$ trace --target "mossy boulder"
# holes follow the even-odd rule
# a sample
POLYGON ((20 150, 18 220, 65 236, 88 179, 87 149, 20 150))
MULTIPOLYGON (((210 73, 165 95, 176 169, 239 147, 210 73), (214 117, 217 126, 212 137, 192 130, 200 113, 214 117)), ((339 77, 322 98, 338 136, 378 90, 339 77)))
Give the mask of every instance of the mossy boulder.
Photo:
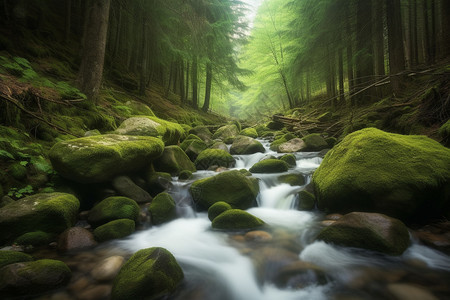
POLYGON ((278 149, 277 151, 281 153, 290 153, 302 151, 307 148, 307 146, 305 142, 302 139, 298 138, 294 138, 290 140, 279 145, 278 144, 278 149))
POLYGON ((265 148, 264 147, 260 142, 253 138, 246 136, 244 136, 240 135, 235 138, 231 146, 230 151, 231 154, 236 154, 240 155, 245 154, 253 154, 259 152, 263 153, 265 152, 265 148))
POLYGON ((272 121, 270 121, 266 126, 268 129, 273 130, 280 130, 284 128, 284 124, 280 122, 272 121))
POLYGON ((322 114, 317 118, 319 122, 327 122, 331 121, 331 120, 333 116, 331 112, 326 112, 322 114))
POLYGON ((160 193, 163 192, 169 188, 172 180, 172 178, 171 174, 164 172, 156 172, 153 170, 149 170, 145 177, 145 180, 148 187, 148 190, 152 196, 155 196, 160 193))
POLYGON ((135 229, 135 221, 128 219, 119 219, 109 222, 98 227, 94 231, 94 236, 96 241, 101 242, 107 241, 109 240, 122 238, 134 233, 135 229))
POLYGON ((324 228, 317 237, 318 240, 322 240, 326 242, 348 247, 353 247, 367 249, 384 253, 391 255, 401 255, 407 249, 410 244, 409 232, 407 228, 400 220, 392 218, 382 214, 372 213, 353 212, 343 216, 332 224, 324 228))
POLYGON ((234 137, 238 135, 240 130, 238 128, 235 124, 229 124, 231 125, 226 125, 219 128, 214 134, 212 138, 215 139, 219 139, 223 141, 224 141, 228 138, 230 138, 234 137))
POLYGON ((270 150, 274 151, 278 151, 280 145, 289 141, 297 137, 290 133, 283 134, 285 133, 280 133, 280 135, 275 135, 275 139, 270 145, 270 150))
POLYGON ((295 167, 296 165, 296 159, 295 155, 291 154, 286 154, 282 156, 279 159, 285 162, 290 166, 288 167, 295 167))
POLYGON ((156 171, 169 173, 174 176, 178 175, 182 170, 187 170, 193 172, 197 171, 193 163, 184 151, 180 147, 176 146, 166 146, 163 153, 159 159, 155 160, 153 164, 156 171))
POLYGON ((55 238, 55 234, 51 233, 47 233, 42 231, 32 231, 34 232, 29 232, 24 234, 20 236, 14 240, 14 244, 23 245, 27 245, 38 246, 47 245, 55 238))
POLYGON ((41 260, 15 263, 14 264, 10 264, 0 269, 0 296, 8 298, 9 297, 27 296, 26 298, 38 295, 61 287, 67 284, 71 277, 71 272, 67 265, 60 261, 48 259, 43 259, 41 260))
POLYGON ((148 209, 151 216, 151 220, 152 224, 157 225, 174 220, 177 216, 176 209, 176 205, 174 200, 170 194, 166 193, 159 193, 153 200, 148 209))
POLYGON ((13 177, 15 179, 21 181, 27 178, 27 171, 26 167, 17 162, 18 163, 13 163, 9 168, 9 172, 8 170, 9 175, 13 177))
POLYGON ((301 151, 308 151, 312 152, 319 151, 323 149, 329 148, 329 146, 327 142, 320 134, 315 133, 306 136, 302 138, 306 145, 306 147, 301 151))
POLYGON ((189 180, 192 176, 193 175, 191 171, 186 170, 182 170, 184 171, 181 171, 178 177, 179 180, 189 180))
POLYGON ((191 161, 195 161, 199 154, 203 151, 207 149, 208 147, 206 143, 200 140, 190 140, 189 144, 186 148, 185 151, 186 155, 190 158, 191 161))
POLYGON ((194 182, 191 186, 189 190, 195 202, 204 209, 208 209, 214 203, 222 201, 228 203, 235 208, 246 209, 250 208, 256 200, 259 190, 257 179, 246 176, 236 170, 232 170, 221 173, 212 177, 200 179, 194 182))
POLYGON ((117 135, 103 135, 101 136, 93 136, 59 142, 52 147, 49 154, 54 169, 62 176, 68 179, 83 183, 96 183, 108 181, 118 175, 137 171, 161 155, 164 149, 164 144, 160 139, 152 137, 117 135))
POLYGON ((208 210, 208 216, 209 220, 213 221, 214 219, 222 213, 230 209, 232 209, 232 207, 230 204, 220 201, 222 202, 217 202, 210 206, 210 207, 208 210))
POLYGON ((166 145, 172 145, 177 144, 180 139, 184 136, 185 132, 180 124, 160 119, 154 116, 140 116, 129 118, 122 122, 122 124, 117 128, 116 133, 120 135, 148 136, 159 137, 164 141, 166 145))
POLYGON ((129 219, 135 222, 138 218, 140 211, 138 204, 133 200, 129 198, 120 196, 115 196, 113 197, 109 197, 103 200, 96 205, 90 210, 88 218, 88 222, 95 227, 99 226, 114 220, 121 219, 129 219))
POLYGON ((239 230, 252 229, 260 227, 266 223, 260 219, 243 210, 237 209, 230 209, 223 212, 213 219, 212 223, 212 227, 216 229, 229 230, 239 230))
POLYGON ((212 134, 208 128, 208 127, 201 125, 193 128, 188 132, 191 134, 193 134, 197 136, 207 143, 212 139, 212 134))
POLYGON ((135 253, 124 265, 114 280, 111 296, 112 300, 145 299, 158 299, 168 297, 177 287, 182 281, 184 277, 183 271, 172 254, 167 249, 156 247, 154 248, 142 249, 135 253))
POLYGON ((249 170, 252 173, 279 173, 288 171, 289 167, 287 163, 281 160, 275 159, 265 159, 253 165, 249 170))
POLYGON ((206 149, 200 153, 195 161, 195 165, 198 170, 208 170, 212 166, 217 166, 229 168, 234 166, 236 162, 234 158, 227 152, 223 150, 217 149, 206 149))
POLYGON ((327 153, 321 164, 312 176, 319 208, 331 213, 346 213, 354 211, 378 212, 406 221, 416 221, 449 213, 450 201, 449 197, 450 171, 450 150, 436 142, 424 136, 407 136, 389 133, 373 128, 369 128, 352 133, 327 153))
POLYGON ((225 142, 219 141, 214 142, 209 148, 212 149, 218 149, 223 150, 227 152, 229 152, 229 148, 228 148, 227 144, 223 143, 225 142))
POLYGON ((57 234, 72 226, 75 222, 80 204, 78 199, 74 195, 63 193, 43 193, 23 198, 5 206, 0 209, 0 243, 8 241, 28 232, 39 231, 57 234))
POLYGON ((328 148, 332 148, 337 142, 337 139, 334 137, 329 137, 324 140, 327 142, 328 146, 328 148))
POLYGON ((15 263, 22 262, 32 261, 33 259, 31 256, 22 252, 7 250, 0 250, 0 269, 5 266, 11 264, 15 263))
POLYGON ((290 174, 282 175, 278 177, 278 180, 279 182, 288 184, 292 186, 301 186, 305 184, 306 183, 303 174, 297 173, 292 173, 290 174))
POLYGON ((129 176, 125 176, 121 175, 116 177, 112 181, 112 186, 117 193, 122 196, 132 199, 138 203, 149 203, 152 199, 151 195, 141 187, 136 184, 129 176))
POLYGON ((305 211, 310 211, 314 209, 315 207, 315 195, 310 192, 306 191, 307 190, 303 190, 298 193, 299 202, 298 203, 298 210, 305 211))
POLYGON ((258 136, 258 134, 255 128, 253 128, 249 127, 251 128, 246 128, 242 130, 241 129, 240 135, 247 136, 253 138, 257 138, 258 136))

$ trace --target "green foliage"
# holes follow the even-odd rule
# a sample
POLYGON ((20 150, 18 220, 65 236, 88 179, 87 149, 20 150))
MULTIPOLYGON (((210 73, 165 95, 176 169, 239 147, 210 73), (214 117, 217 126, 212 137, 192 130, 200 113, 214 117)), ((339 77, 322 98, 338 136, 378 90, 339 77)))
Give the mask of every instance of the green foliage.
POLYGON ((30 195, 34 193, 34 190, 32 186, 30 185, 28 185, 22 188, 11 188, 8 193, 8 196, 13 197, 14 197, 17 199, 19 199, 25 196, 30 195))

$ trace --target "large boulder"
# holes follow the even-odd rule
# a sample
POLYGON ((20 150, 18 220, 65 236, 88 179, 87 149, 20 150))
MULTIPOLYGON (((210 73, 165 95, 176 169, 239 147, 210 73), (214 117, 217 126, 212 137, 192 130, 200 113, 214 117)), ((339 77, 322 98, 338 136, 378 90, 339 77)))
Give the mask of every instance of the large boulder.
POLYGON ((109 197, 103 200, 96 205, 90 210, 88 218, 88 222, 95 227, 96 227, 114 220, 121 219, 128 219, 132 220, 136 222, 140 213, 140 209, 137 203, 133 200, 129 198, 120 196, 116 196, 112 197, 109 197))
POLYGON ((193 172, 197 171, 196 170, 195 166, 187 155, 180 147, 176 146, 166 146, 161 157, 153 163, 156 171, 165 172, 169 173, 174 176, 179 174, 181 171, 186 170, 193 172))
POLYGON ((235 208, 246 209, 250 208, 255 201, 259 191, 259 187, 257 179, 247 177, 235 169, 231 171, 224 172, 215 176, 198 180, 193 183, 190 188, 190 192, 195 202, 202 208, 207 209, 216 202, 222 201, 228 203, 235 208))
POLYGON ((135 183, 130 177, 121 175, 116 177, 112 181, 112 185, 117 192, 121 195, 132 199, 138 203, 144 203, 151 202, 152 198, 150 194, 135 183))
POLYGON ((242 130, 241 129, 240 135, 247 136, 253 138, 257 138, 258 136, 258 134, 255 128, 251 127, 250 128, 246 128, 242 130))
POLYGON ((279 173, 288 171, 289 167, 287 163, 283 161, 282 160, 269 158, 270 159, 265 159, 253 165, 249 170, 250 172, 255 173, 279 173))
POLYGON ((151 216, 151 220, 152 224, 157 225, 167 222, 171 221, 177 217, 176 208, 176 204, 174 200, 170 194, 166 193, 159 193, 153 200, 148 209, 151 216))
POLYGON ((11 240, 25 233, 39 231, 58 234, 71 227, 75 223, 80 204, 77 198, 71 194, 61 193, 43 193, 23 198, 0 209, 0 243, 11 240))
POLYGON ((410 243, 409 233, 407 228, 400 220, 392 218, 382 214, 372 213, 352 212, 340 218, 329 226, 325 227, 318 235, 317 239, 343 246, 367 249, 384 253, 391 255, 401 255, 408 247, 410 243))
POLYGON ((135 222, 129 219, 119 219, 109 222, 98 227, 94 231, 94 236, 97 241, 102 242, 110 240, 122 238, 127 236, 131 234, 135 231, 135 222))
POLYGON ((97 245, 93 235, 90 231, 84 228, 80 227, 73 227, 68 229, 61 234, 58 239, 58 250, 62 252, 77 250, 85 249, 90 248, 97 245))
POLYGON ((148 136, 158 137, 162 138, 166 145, 172 145, 177 144, 180 139, 184 136, 185 132, 181 125, 152 116, 139 116, 129 118, 123 121, 119 127, 117 128, 115 132, 120 135, 148 136))
POLYGON ((219 128, 214 134, 212 138, 215 139, 220 139, 223 141, 227 140, 226 139, 234 137, 238 135, 239 134, 239 130, 237 126, 234 124, 229 124, 231 125, 226 125, 219 128))
POLYGON ((195 161, 195 165, 198 170, 207 170, 212 166, 216 166, 229 168, 234 166, 236 162, 234 158, 226 151, 219 149, 206 149, 200 153, 195 161))
POLYGON ((208 143, 210 142, 212 138, 212 134, 208 128, 208 127, 201 125, 202 126, 197 126, 193 128, 188 132, 191 134, 193 134, 197 136, 203 140, 204 142, 208 143))
POLYGON ((191 161, 195 161, 199 154, 203 151, 207 149, 208 147, 205 142, 204 142, 201 140, 190 140, 188 145, 184 150, 186 154, 191 160, 191 161))
POLYGON ((329 146, 327 142, 320 134, 315 133, 306 136, 302 138, 306 146, 301 150, 304 151, 309 151, 313 152, 322 150, 328 148, 329 148, 329 146))
POLYGON ((164 248, 154 247, 140 250, 133 255, 120 270, 113 283, 113 287, 111 297, 113 300, 128 299, 156 299, 165 298, 170 295, 174 291, 184 278, 183 271, 172 254, 164 248))
POLYGON ((260 219, 243 210, 237 209, 230 209, 223 212, 213 219, 212 223, 212 227, 216 229, 231 230, 237 230, 252 229, 260 227, 266 223, 260 219))
POLYGON ((307 147, 305 142, 302 139, 298 138, 294 138, 290 140, 286 142, 285 142, 278 146, 278 152, 283 153, 291 153, 301 151, 305 149, 307 147))
POLYGON ((246 154, 253 154, 259 152, 264 153, 265 149, 262 144, 258 141, 250 137, 246 136, 239 136, 234 139, 234 140, 231 146, 230 151, 231 154, 239 154, 237 155, 246 154))
POLYGON ((152 137, 117 135, 101 135, 81 138, 59 142, 52 147, 49 154, 54 169, 61 175, 66 178, 82 183, 95 183, 108 181, 118 175, 137 171, 161 155, 164 149, 164 144, 160 139, 152 137))
POLYGON ((22 252, 7 250, 0 250, 0 269, 5 266, 11 264, 15 263, 20 262, 32 261, 33 259, 31 256, 22 252))
POLYGON ((282 136, 277 135, 276 134, 275 139, 270 145, 270 150, 275 151, 279 151, 279 146, 297 137, 292 134, 293 133, 288 133, 284 134, 280 135, 282 136))
POLYGON ((312 176, 319 208, 328 212, 348 213, 354 211, 379 212, 408 222, 448 214, 450 205, 450 150, 436 142, 424 136, 407 136, 389 133, 373 128, 369 128, 352 133, 328 152, 320 166, 312 176))
POLYGON ((47 259, 43 259, 37 261, 21 262, 8 265, 1 269, 0 270, 0 296, 7 298, 11 297, 27 296, 29 297, 22 297, 28 299, 28 298, 63 286, 69 282, 71 276, 71 272, 67 265, 60 261, 47 259))

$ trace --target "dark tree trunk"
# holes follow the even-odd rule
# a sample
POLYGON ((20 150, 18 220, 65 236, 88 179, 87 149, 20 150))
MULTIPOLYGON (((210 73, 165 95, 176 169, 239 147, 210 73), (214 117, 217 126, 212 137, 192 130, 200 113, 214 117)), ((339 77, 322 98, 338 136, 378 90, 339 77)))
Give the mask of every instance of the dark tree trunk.
POLYGON ((429 42, 430 58, 430 63, 435 63, 436 53, 436 40, 437 42, 436 33, 436 29, 435 4, 435 0, 429 0, 428 5, 429 3, 430 15, 430 26, 431 26, 429 42))
POLYGON ((70 36, 71 28, 71 24, 72 6, 72 2, 71 0, 67 0, 66 3, 66 11, 65 30, 65 43, 68 43, 70 36))
POLYGON ((441 13, 442 21, 441 19, 442 29, 442 57, 446 57, 450 55, 450 1, 448 0, 442 0, 441 3, 441 13))
POLYGON ((347 51, 346 55, 347 61, 347 76, 349 92, 349 100, 350 98, 349 104, 353 103, 352 96, 352 95, 354 91, 354 83, 355 85, 354 79, 353 58, 352 36, 352 32, 351 27, 350 20, 348 15, 346 15, 346 27, 347 41, 347 45, 346 49, 347 51))
POLYGON ((375 0, 373 2, 374 8, 373 6, 374 12, 373 16, 374 44, 375 71, 375 75, 384 76, 385 74, 384 59, 385 61, 384 52, 384 38, 383 31, 384 33, 383 24, 384 17, 383 10, 383 2, 375 0))
POLYGON ((206 112, 209 110, 210 103, 210 99, 212 82, 212 68, 211 63, 207 63, 206 66, 206 80, 205 95, 204 104, 202 108, 203 111, 206 112))
POLYGON ((78 78, 80 85, 81 91, 86 94, 89 100, 95 102, 98 95, 102 79, 106 44, 107 33, 109 16, 110 0, 94 0, 89 4, 91 4, 88 15, 86 17, 86 30, 84 34, 84 41, 82 51, 82 59, 78 78))
POLYGON ((145 95, 145 92, 147 83, 146 79, 147 55, 147 50, 146 43, 147 45, 146 31, 147 33, 146 27, 147 27, 146 23, 146 19, 144 14, 142 14, 142 31, 141 50, 141 54, 140 73, 139 94, 141 95, 145 95))
POLYGON ((389 62, 391 79, 391 84, 394 92, 398 92, 401 88, 402 77, 398 74, 405 70, 405 62, 404 53, 401 25, 402 24, 401 17, 401 11, 400 0, 386 0, 386 11, 388 31, 389 62))
POLYGON ((417 34, 417 0, 411 0, 410 3, 409 13, 410 27, 410 58, 411 60, 410 65, 413 67, 417 65, 418 63, 418 55, 417 34))
POLYGON ((197 56, 194 56, 192 66, 192 90, 193 88, 192 95, 192 105, 194 109, 198 109, 198 67, 197 56))
POLYGON ((186 66, 186 77, 185 94, 185 98, 187 102, 189 95, 189 90, 190 84, 189 80, 190 76, 190 66, 189 61, 187 61, 186 66))
POLYGON ((339 88, 339 97, 340 105, 344 105, 345 101, 344 88, 344 76, 343 57, 343 52, 342 48, 339 48, 338 53, 338 68, 339 88))
POLYGON ((184 62, 181 58, 180 63, 180 95, 181 103, 184 104, 185 104, 186 100, 185 88, 185 84, 184 67, 184 62))

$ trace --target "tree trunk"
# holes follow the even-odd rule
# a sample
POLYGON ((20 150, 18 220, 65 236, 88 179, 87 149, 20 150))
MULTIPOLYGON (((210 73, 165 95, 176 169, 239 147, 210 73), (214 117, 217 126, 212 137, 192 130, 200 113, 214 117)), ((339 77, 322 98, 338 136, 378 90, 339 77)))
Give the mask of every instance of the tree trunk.
POLYGON ((423 55, 423 59, 424 63, 429 64, 430 62, 430 51, 429 30, 429 26, 428 13, 427 2, 430 0, 423 0, 422 5, 423 5, 422 14, 422 21, 423 19, 422 26, 423 24, 422 31, 422 41, 423 55))
POLYGON ((184 103, 185 105, 186 100, 185 87, 184 67, 184 62, 182 58, 180 61, 180 97, 182 106, 184 103))
POLYGON ((389 62, 391 79, 391 83, 394 93, 399 91, 401 87, 402 76, 397 74, 400 73, 405 69, 405 62, 404 53, 401 25, 402 24, 401 17, 401 11, 400 0, 386 0, 386 10, 388 33, 389 62))
POLYGON ((209 108, 210 104, 210 100, 212 81, 212 68, 211 63, 208 62, 206 65, 206 76, 205 93, 204 106, 203 104, 202 110, 205 112, 207 112, 209 108))
POLYGON ((147 83, 146 78, 147 56, 147 50, 146 43, 147 45, 146 31, 147 33, 146 26, 147 28, 145 15, 142 12, 142 32, 141 49, 141 53, 140 58, 141 56, 140 71, 139 93, 141 95, 145 95, 145 92, 147 83))
POLYGON ((65 35, 65 43, 68 43, 70 36, 71 28, 71 24, 72 6, 72 2, 71 0, 67 0, 66 3, 66 10, 65 35))
POLYGON ((441 18, 442 18, 441 22, 442 26, 442 51, 443 49, 442 56, 446 57, 450 55, 450 1, 446 0, 442 0, 441 3, 441 18))
POLYGON ((192 66, 192 90, 193 88, 192 95, 192 105, 194 109, 198 109, 198 67, 197 56, 194 56, 192 66))
POLYGON ((378 0, 374 0, 373 2, 374 8, 373 6, 374 12, 373 16, 374 44, 375 68, 375 74, 381 76, 385 76, 384 59, 385 61, 384 52, 384 34, 383 36, 384 29, 383 22, 384 18, 383 9, 383 2, 378 0))
POLYGON ((411 61, 410 63, 411 67, 417 66, 418 62, 418 56, 417 35, 417 0, 411 0, 410 3, 409 11, 410 31, 410 55, 411 61))
POLYGON ((352 33, 350 21, 348 14, 346 17, 347 22, 346 27, 347 41, 347 45, 346 49, 347 51, 346 55, 347 61, 347 76, 349 92, 349 104, 352 104, 353 100, 352 99, 352 95, 354 91, 354 79, 353 60, 353 56, 352 37, 352 33))
POLYGON ((189 61, 187 61, 186 70, 186 77, 185 94, 185 98, 186 102, 187 102, 189 95, 189 88, 190 84, 189 80, 190 76, 189 78, 190 72, 190 66, 189 61))
POLYGON ((429 0, 428 4, 430 7, 430 26, 431 26, 429 42, 430 56, 430 63, 434 64, 435 63, 436 53, 436 40, 437 42, 436 33, 436 27, 435 6, 435 0, 429 0))
POLYGON ((339 48, 338 53, 338 68, 339 88, 339 101, 341 106, 345 104, 344 85, 344 76, 343 57, 343 49, 341 48, 339 48))
POLYGON ((109 17, 110 0, 93 0, 87 16, 86 17, 86 31, 84 34, 84 41, 82 51, 82 59, 78 78, 80 85, 81 91, 86 94, 89 100, 95 102, 98 95, 102 79, 106 44, 107 33, 109 17))

